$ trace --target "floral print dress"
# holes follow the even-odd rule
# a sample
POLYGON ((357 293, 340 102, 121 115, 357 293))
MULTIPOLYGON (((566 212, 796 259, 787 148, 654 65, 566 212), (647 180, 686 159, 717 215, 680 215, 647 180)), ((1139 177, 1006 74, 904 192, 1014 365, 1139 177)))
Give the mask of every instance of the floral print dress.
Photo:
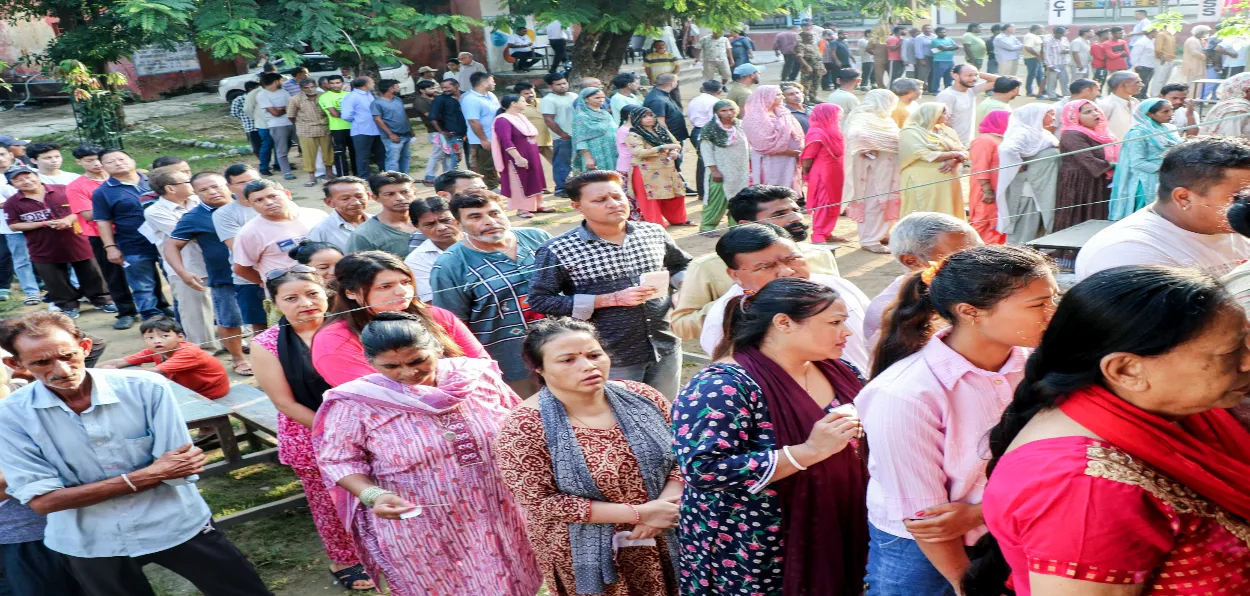
MULTIPOLYGON (((716 362, 695 375, 673 403, 675 449, 679 467, 687 485, 682 496, 679 524, 680 560, 678 567, 680 592, 683 596, 736 594, 756 596, 775 596, 781 594, 783 573, 782 518, 777 492, 768 487, 776 466, 776 442, 762 390, 739 364, 716 362)), ((835 408, 839 400, 833 400, 828 409, 835 408)))

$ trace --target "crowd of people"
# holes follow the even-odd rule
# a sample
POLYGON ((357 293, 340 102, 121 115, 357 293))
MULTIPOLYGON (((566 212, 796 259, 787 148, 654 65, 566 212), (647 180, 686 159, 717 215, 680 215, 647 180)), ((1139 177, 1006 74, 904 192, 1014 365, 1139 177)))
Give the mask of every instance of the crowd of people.
MULTIPOLYGON (((207 459, 180 416, 174 383, 212 400, 229 392, 229 373, 211 352, 225 350, 237 375, 252 376, 278 411, 278 460, 297 474, 336 582, 349 591, 388 586, 392 594, 571 595, 921 595, 1241 593, 1250 585, 1250 414, 1240 406, 1250 394, 1250 194, 1250 73, 1228 73, 1205 120, 1162 63, 1166 31, 1084 31, 1071 42, 1062 26, 1018 41, 1007 24, 987 43, 974 24, 958 42, 937 30, 870 29, 856 69, 844 32, 802 21, 781 40, 782 85, 760 85, 749 37, 714 32, 694 42, 707 79, 688 102, 676 93, 681 69, 661 39, 647 53, 648 93, 633 72, 571 88, 563 71, 546 74, 547 95, 522 82, 497 99, 494 77, 465 53, 441 80, 425 69, 410 108, 388 80, 284 80, 270 72, 231 107, 258 138, 260 163, 194 173, 184 160, 162 157, 143 172, 124 150, 81 145, 70 152, 86 175, 63 173, 60 146, 0 136, 7 251, 29 305, 38 305, 41 279, 52 307, 0 323, 0 594, 151 595, 142 565, 161 564, 211 595, 271 595, 249 560, 216 528, 195 483, 207 459), (873 297, 842 276, 830 247, 842 210, 857 224, 860 248, 889 255, 906 271, 873 297), (139 324, 146 350, 101 362, 102 345, 77 327, 80 299, 117 316, 117 330, 139 324), (1074 286, 1061 293, 1055 258, 1024 243, 1089 220, 1113 220, 1076 254, 1074 286), (561 235, 512 223, 548 211, 545 161, 581 221, 561 235), (273 171, 295 181, 286 151, 295 137, 326 210, 298 206, 273 171), (408 174, 413 118, 424 125, 436 150, 421 181, 408 174), (665 228, 698 225, 716 250, 692 257, 665 228), (683 340, 697 340, 711 361, 683 383, 683 340), (1022 86, 1025 94, 1066 99, 1011 107, 1022 86), (686 197, 704 199, 700 223, 688 220, 686 197), (693 189, 680 165, 696 159, 693 189)), ((526 61, 524 38, 508 46, 526 61)))

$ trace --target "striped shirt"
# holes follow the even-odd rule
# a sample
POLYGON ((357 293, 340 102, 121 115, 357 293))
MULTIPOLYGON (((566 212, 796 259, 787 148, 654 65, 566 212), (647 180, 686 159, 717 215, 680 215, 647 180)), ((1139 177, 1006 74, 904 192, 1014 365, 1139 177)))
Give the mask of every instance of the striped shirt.
POLYGON ((451 312, 463 321, 500 367, 505 381, 516 381, 528 378, 530 374, 521 357, 521 346, 528 330, 528 322, 542 316, 530 311, 528 300, 530 278, 534 272, 535 252, 552 237, 543 230, 532 228, 514 228, 513 232, 517 242, 515 261, 500 251, 484 252, 473 248, 463 241, 452 246, 438 257, 430 274, 430 284, 433 304, 451 312))

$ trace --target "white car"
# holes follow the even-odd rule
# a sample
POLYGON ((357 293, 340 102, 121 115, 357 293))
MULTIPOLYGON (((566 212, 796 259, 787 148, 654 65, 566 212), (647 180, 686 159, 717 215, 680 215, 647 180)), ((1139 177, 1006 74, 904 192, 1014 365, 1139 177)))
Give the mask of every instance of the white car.
MULTIPOLYGON (((318 53, 301 54, 300 64, 289 66, 281 59, 275 61, 278 73, 288 75, 298 66, 303 66, 308 69, 311 77, 316 80, 323 76, 342 75, 339 67, 332 58, 318 53)), ((415 93, 415 84, 407 66, 392 57, 379 60, 379 73, 382 79, 394 79, 399 81, 399 95, 409 95, 415 93)), ((218 94, 224 102, 229 103, 244 92, 245 82, 258 80, 263 68, 255 66, 246 74, 227 77, 220 80, 218 94)))

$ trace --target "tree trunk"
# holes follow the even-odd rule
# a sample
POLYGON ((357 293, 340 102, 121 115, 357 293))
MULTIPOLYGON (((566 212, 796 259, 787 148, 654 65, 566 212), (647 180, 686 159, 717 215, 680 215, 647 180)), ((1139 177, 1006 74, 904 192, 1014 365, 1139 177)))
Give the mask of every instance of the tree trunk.
POLYGON ((618 74, 632 38, 632 33, 616 33, 583 30, 576 39, 571 56, 573 64, 569 78, 571 83, 575 85, 584 77, 596 77, 606 85, 611 78, 618 74))

